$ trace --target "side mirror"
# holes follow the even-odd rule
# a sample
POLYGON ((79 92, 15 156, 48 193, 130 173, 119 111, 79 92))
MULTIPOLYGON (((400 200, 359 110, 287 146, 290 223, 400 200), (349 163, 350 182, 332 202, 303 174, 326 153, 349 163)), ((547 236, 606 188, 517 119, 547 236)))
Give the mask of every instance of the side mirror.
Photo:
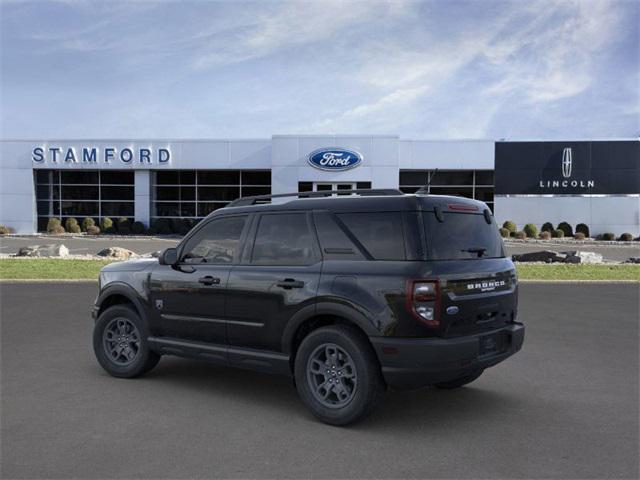
POLYGON ((161 254, 159 258, 160 265, 168 265, 172 266, 178 263, 178 259, 177 248, 166 248, 161 254))

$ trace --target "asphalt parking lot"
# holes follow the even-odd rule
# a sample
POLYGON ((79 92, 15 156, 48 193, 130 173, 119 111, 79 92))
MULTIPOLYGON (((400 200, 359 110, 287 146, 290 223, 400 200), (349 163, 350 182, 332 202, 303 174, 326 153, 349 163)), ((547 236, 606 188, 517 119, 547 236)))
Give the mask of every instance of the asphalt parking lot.
MULTIPOLYGON (((145 254, 164 249, 176 245, 180 239, 178 236, 166 237, 120 237, 116 236, 102 237, 67 237, 39 236, 27 236, 23 237, 6 237, 0 239, 0 254, 16 254, 22 246, 45 244, 64 244, 69 250, 71 254, 83 255, 94 254, 107 247, 116 246, 126 248, 138 254, 145 254)), ((509 242, 506 246, 507 254, 511 255, 543 250, 563 251, 572 250, 579 250, 590 251, 602 254, 606 260, 617 261, 623 261, 631 257, 640 256, 640 243, 634 242, 627 244, 608 244, 600 245, 591 243, 582 245, 568 243, 564 244, 547 243, 543 244, 539 243, 532 244, 516 243, 509 242)))
POLYGON ((272 478, 638 478, 639 330, 639 284, 521 284, 520 315, 527 326, 525 345, 520 354, 486 372, 476 383, 456 391, 391 392, 370 420, 350 428, 331 427, 316 422, 303 407, 288 379, 166 357, 145 379, 115 380, 101 370, 91 355, 89 308, 97 291, 96 283, 0 283, 2 442, 2 478, 200 478, 205 477, 272 478))

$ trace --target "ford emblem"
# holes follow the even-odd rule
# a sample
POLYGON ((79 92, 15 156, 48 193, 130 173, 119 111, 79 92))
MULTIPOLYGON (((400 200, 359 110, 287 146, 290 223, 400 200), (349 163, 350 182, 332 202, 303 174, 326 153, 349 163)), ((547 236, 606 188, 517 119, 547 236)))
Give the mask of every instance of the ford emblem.
POLYGON ((308 157, 309 164, 315 168, 327 171, 341 171, 350 169, 359 165, 362 161, 362 155, 358 152, 342 148, 321 148, 310 153, 308 157))
POLYGON ((458 313, 459 311, 459 307, 457 306, 448 306, 446 310, 447 314, 452 315, 454 315, 458 313))

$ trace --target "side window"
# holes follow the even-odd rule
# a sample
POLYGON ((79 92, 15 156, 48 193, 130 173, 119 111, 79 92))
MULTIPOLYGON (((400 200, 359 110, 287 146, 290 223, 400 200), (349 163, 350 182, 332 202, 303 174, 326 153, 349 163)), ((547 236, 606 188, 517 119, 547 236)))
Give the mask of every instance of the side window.
POLYGON ((198 263, 221 264, 232 263, 237 253, 241 235, 247 220, 247 216, 234 216, 212 220, 188 240, 183 251, 182 261, 185 263, 198 263))
POLYGON ((289 213, 285 214, 265 214, 260 217, 253 248, 251 263, 258 265, 308 265, 317 260, 314 251, 315 240, 309 227, 306 213, 289 213))
POLYGON ((403 232, 402 216, 400 212, 368 212, 364 213, 348 213, 336 214, 339 219, 351 232, 354 236, 376 260, 406 260, 405 244, 403 232))

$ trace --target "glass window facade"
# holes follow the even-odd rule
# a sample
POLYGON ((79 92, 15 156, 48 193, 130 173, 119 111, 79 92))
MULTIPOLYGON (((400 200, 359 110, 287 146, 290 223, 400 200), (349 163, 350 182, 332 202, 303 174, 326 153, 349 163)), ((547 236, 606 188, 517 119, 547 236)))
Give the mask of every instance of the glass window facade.
POLYGON ((80 171, 58 170, 34 170, 35 179, 38 222, 38 231, 44 231, 50 218, 60 218, 63 223, 66 217, 76 217, 80 223, 84 217, 91 217, 98 223, 105 217, 119 218, 124 217, 133 221, 134 215, 134 171, 92 171, 86 170, 80 171))
POLYGON ((152 171, 152 192, 151 219, 164 218, 189 218, 200 219, 217 209, 225 206, 232 201, 240 197, 271 194, 271 172, 267 170, 176 170, 172 171, 152 171))
POLYGON ((399 184, 400 190, 406 193, 414 193, 420 188, 428 184, 430 179, 430 193, 442 195, 453 195, 476 199, 485 202, 493 212, 494 198, 494 170, 437 170, 404 170, 400 172, 399 184))

